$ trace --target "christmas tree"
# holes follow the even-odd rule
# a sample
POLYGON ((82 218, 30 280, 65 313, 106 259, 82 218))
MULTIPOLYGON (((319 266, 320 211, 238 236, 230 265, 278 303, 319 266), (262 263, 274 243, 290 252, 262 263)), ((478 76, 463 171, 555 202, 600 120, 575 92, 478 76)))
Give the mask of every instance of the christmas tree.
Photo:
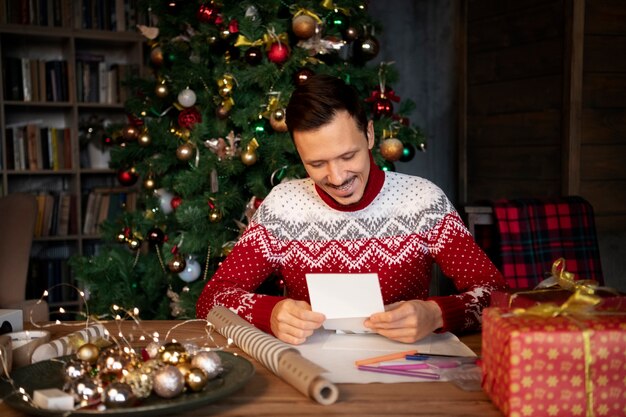
MULTIPOLYGON (((424 150, 424 138, 419 129, 410 125, 406 116, 414 104, 401 98, 390 88, 396 76, 391 62, 374 63, 380 47, 375 33, 381 29, 368 13, 366 1, 243 1, 229 0, 204 2, 152 0, 141 4, 149 23, 139 27, 149 49, 149 75, 127 80, 132 93, 126 103, 129 123, 111 130, 111 166, 118 170, 117 178, 123 186, 138 186, 140 193, 137 209, 104 222, 101 227, 103 246, 97 255, 72 258, 71 264, 77 280, 88 290, 90 312, 107 313, 113 304, 139 309, 142 319, 194 317, 196 299, 206 282, 232 248, 259 204, 277 183, 306 176, 285 124, 285 107, 294 88, 316 72, 341 77, 356 88, 368 104, 378 142, 373 151, 376 163, 385 170, 395 170, 393 162, 411 160, 416 150, 424 150)), ((261 291, 280 292, 280 277, 274 277, 261 291)))

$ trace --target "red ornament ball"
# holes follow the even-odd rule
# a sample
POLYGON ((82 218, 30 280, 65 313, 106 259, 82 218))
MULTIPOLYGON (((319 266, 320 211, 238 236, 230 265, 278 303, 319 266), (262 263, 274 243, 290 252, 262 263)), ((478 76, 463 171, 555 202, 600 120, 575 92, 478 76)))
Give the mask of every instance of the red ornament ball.
POLYGON ((210 3, 200 5, 196 15, 197 18, 200 23, 215 23, 219 12, 217 8, 214 4, 210 3))
POLYGON ((179 207, 183 200, 182 201, 182 197, 178 196, 174 196, 171 200, 170 203, 171 207, 175 210, 179 207))
POLYGON ((280 42, 274 42, 270 47, 267 53, 268 59, 272 62, 276 64, 281 64, 285 62, 289 58, 290 52, 288 45, 280 42))
POLYGON ((192 129, 195 124, 201 122, 202 118, 200 112, 194 107, 184 109, 179 113, 178 118, 178 122, 180 127, 187 129, 192 129))
POLYGON ((384 98, 378 98, 373 104, 373 114, 375 118, 388 117, 393 114, 393 105, 390 99, 384 98))
POLYGON ((154 227, 148 231, 147 238, 149 242, 155 245, 159 245, 163 243, 165 238, 165 236, 164 232, 160 229, 156 227, 154 227))
POLYGON ((134 185, 137 181, 139 177, 136 172, 132 169, 127 169, 129 170, 122 170, 118 171, 117 176, 117 178, 121 185, 126 186, 130 186, 134 185))

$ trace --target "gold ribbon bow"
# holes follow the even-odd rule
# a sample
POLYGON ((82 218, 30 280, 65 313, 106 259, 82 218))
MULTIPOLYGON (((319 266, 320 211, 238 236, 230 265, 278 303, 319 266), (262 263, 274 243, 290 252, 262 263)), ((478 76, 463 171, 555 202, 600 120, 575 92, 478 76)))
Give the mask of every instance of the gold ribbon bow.
POLYGON ((348 8, 343 7, 339 7, 331 0, 324 0, 321 2, 321 6, 326 9, 333 10, 341 11, 344 15, 349 16, 350 14, 350 9, 348 8))
POLYGON ((321 18, 316 14, 305 8, 299 8, 293 13, 294 17, 294 18, 301 15, 305 15, 309 16, 315 20, 318 24, 322 24, 323 22, 321 18))

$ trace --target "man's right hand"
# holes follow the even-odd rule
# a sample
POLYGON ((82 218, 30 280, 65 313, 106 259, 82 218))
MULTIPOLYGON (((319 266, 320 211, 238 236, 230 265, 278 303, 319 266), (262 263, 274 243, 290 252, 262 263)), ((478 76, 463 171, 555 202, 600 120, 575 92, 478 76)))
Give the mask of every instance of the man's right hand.
POLYGON ((288 298, 277 303, 272 310, 271 319, 271 329, 274 335, 283 342, 296 345, 301 344, 305 341, 307 337, 311 336, 315 330, 321 327, 325 319, 323 314, 312 311, 310 304, 304 301, 294 300, 288 298))

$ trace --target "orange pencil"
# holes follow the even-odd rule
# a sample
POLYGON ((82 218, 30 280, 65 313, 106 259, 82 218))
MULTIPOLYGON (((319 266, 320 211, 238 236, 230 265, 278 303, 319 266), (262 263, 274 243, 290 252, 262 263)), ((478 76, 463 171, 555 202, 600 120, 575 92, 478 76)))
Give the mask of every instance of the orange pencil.
POLYGON ((400 352, 369 358, 359 360, 355 361, 355 366, 367 365, 387 361, 399 359, 404 359, 406 355, 413 355, 417 354, 417 350, 410 350, 408 351, 400 352))

